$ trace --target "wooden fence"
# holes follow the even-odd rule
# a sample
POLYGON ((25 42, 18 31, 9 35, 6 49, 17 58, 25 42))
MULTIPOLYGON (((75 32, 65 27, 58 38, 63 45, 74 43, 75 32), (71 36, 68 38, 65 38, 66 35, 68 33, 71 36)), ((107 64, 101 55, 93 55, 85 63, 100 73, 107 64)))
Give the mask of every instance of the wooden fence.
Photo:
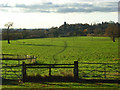
POLYGON ((12 65, 12 66, 9 64, 1 63, 2 65, 2 69, 1 67, 2 73, 2 78, 7 79, 11 79, 16 80, 17 79, 21 79, 22 76, 21 71, 21 65, 12 65))
POLYGON ((77 80, 78 78, 78 61, 74 61, 74 64, 25 64, 25 62, 23 62, 22 66, 22 70, 23 82, 27 81, 26 80, 27 75, 26 72, 27 67, 28 68, 48 68, 49 70, 49 76, 51 76, 51 68, 73 68, 74 70, 73 74, 74 72, 74 80, 77 80), (54 67, 59 65, 75 65, 71 67, 65 66, 67 67, 65 67, 60 66, 62 67, 58 66, 60 67, 54 67), (45 65, 47 67, 41 67, 41 65, 45 65), (38 67, 38 65, 39 65, 39 66, 38 67), (31 67, 31 66, 32 66, 33 67, 31 67))
POLYGON ((92 79, 96 78, 105 79, 111 78, 115 79, 119 79, 120 77, 120 63, 85 63, 76 61, 75 60, 73 64, 39 64, 35 63, 27 64, 26 62, 22 62, 22 61, 27 59, 28 60, 32 61, 32 59, 37 59, 34 57, 31 58, 30 56, 26 55, 25 56, 21 58, 20 56, 16 55, 17 56, 10 54, 1 54, 3 55, 2 58, 3 61, 6 61, 5 64, 2 64, 2 72, 4 72, 5 77, 7 76, 7 72, 11 72, 16 76, 17 76, 19 75, 15 72, 19 72, 17 71, 17 67, 20 68, 21 74, 22 74, 20 78, 23 79, 24 82, 27 76, 27 72, 26 74, 27 70, 25 69, 30 68, 48 68, 49 70, 49 76, 51 76, 51 68, 69 68, 74 69, 74 79, 77 80, 79 78, 84 79, 85 77, 85 79, 89 78, 92 79), (17 61, 19 62, 15 65, 10 64, 9 60, 10 61, 12 60, 17 61), (21 60, 21 64, 20 62, 21 60), (22 65, 22 69, 21 67, 22 65))
POLYGON ((49 70, 49 76, 51 76, 51 68, 73 68, 74 70, 74 80, 78 80, 78 78, 82 79, 86 78, 85 79, 89 78, 88 79, 108 79, 112 78, 114 79, 118 79, 120 78, 120 74, 119 65, 118 63, 85 63, 79 62, 79 67, 78 65, 78 61, 74 61, 74 64, 25 64, 25 62, 23 62, 22 67, 22 71, 23 81, 24 83, 27 76, 26 71, 27 68, 48 68, 49 70), (59 66, 60 65, 74 65, 70 67, 71 66, 67 67, 69 66, 64 67, 66 66, 62 67, 63 66, 59 67, 55 67, 55 66, 59 66), (43 65, 45 65, 45 67, 40 67, 43 65), (84 73, 86 75, 83 75, 83 71, 84 73), (116 75, 113 75, 114 74, 116 75), (101 77, 102 75, 102 78, 101 77))
POLYGON ((6 79, 20 79, 22 76, 22 72, 21 68, 22 64, 22 61, 27 61, 27 63, 34 63, 36 61, 36 57, 28 55, 22 55, 8 54, 0 54, 1 56, 1 58, 0 58, 2 62, 3 63, 0 63, 2 65, 0 69, 2 70, 2 77, 6 79))
POLYGON ((96 79, 101 78, 99 79, 103 78, 102 79, 104 78, 105 79, 111 79, 111 78, 115 79, 119 79, 120 77, 120 65, 119 67, 120 64, 118 63, 87 63, 79 62, 79 68, 78 66, 79 70, 79 78, 81 75, 81 78, 93 78, 91 79, 98 78, 96 79))
POLYGON ((18 63, 16 64, 20 65, 20 61, 25 61, 26 60, 30 62, 30 63, 34 62, 32 63, 36 62, 36 57, 35 56, 25 55, 19 55, 15 54, 17 55, 13 54, 1 54, 0 55, 2 55, 2 56, 1 60, 4 61, 18 61, 18 63))

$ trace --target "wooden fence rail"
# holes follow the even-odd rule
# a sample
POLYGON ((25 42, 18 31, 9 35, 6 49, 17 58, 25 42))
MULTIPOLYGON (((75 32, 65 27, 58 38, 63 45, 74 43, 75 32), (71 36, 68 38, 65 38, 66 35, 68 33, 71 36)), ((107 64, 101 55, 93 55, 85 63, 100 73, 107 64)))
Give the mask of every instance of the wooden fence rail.
POLYGON ((10 78, 15 79, 19 79, 22 78, 21 71, 21 66, 23 66, 22 63, 24 61, 28 63, 35 63, 36 61, 36 57, 34 56, 29 55, 25 55, 11 54, 0 54, 0 60, 3 62, 0 62, 1 66, 0 68, 2 71, 2 77, 6 79, 12 79, 10 78), (14 77, 14 76, 18 76, 15 78, 14 77), (17 71, 18 70, 20 71, 17 71))
POLYGON ((18 71, 18 68, 15 67, 19 67, 20 65, 19 66, 10 66, 7 64, 2 63, 4 66, 2 66, 1 70, 2 70, 2 78, 8 79, 8 78, 11 79, 12 78, 12 79, 16 79, 17 78, 18 79, 19 78, 20 79, 22 75, 20 75, 21 72, 20 67, 18 71), (11 76, 11 75, 13 75, 11 76), (14 67, 14 68, 13 68, 14 67), (18 74, 19 73, 19 74, 18 74), (9 76, 9 77, 8 77, 9 76), (12 77, 13 76, 13 77, 12 77))
POLYGON ((11 61, 18 61, 18 65, 20 65, 20 61, 25 61, 26 60, 30 62, 28 63, 35 63, 37 58, 34 56, 27 55, 23 55, 11 54, 0 54, 1 55, 3 56, 0 58, 0 60, 4 61, 8 61, 6 60, 11 61))
POLYGON ((116 78, 118 78, 120 77, 119 63, 87 63, 79 62, 79 69, 80 73, 84 73, 85 74, 81 77, 86 77, 84 78, 88 77, 88 79, 92 72, 93 73, 94 71, 94 75, 92 76, 97 77, 101 77, 102 74, 103 78, 107 79, 110 78, 115 78, 114 76, 118 76, 116 78), (111 75, 112 72, 113 75, 111 75), (100 74, 97 74, 98 73, 100 74), (95 75, 97 76, 94 76, 95 75))
POLYGON ((74 70, 74 80, 77 80, 78 78, 78 61, 74 61, 74 64, 25 64, 25 62, 23 62, 22 66, 22 70, 23 82, 27 81, 26 80, 27 75, 26 72, 26 68, 48 68, 49 70, 49 76, 51 76, 51 68, 73 68, 74 70), (73 67, 69 67, 65 66, 67 67, 61 67, 63 66, 59 67, 55 67, 55 65, 74 65, 74 67, 72 66, 73 67), (46 67, 39 67, 42 65, 46 65, 46 67), (38 67, 38 65, 39 65, 39 66, 38 67), (31 66, 33 67, 30 67, 31 66))

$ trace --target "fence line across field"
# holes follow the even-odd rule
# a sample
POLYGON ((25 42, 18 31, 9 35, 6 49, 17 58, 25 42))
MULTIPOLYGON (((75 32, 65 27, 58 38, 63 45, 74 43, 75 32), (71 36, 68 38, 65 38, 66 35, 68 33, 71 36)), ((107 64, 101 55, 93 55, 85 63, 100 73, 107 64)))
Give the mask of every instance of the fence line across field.
POLYGON ((9 66, 7 65, 9 64, 3 64, 5 65, 1 68, 5 70, 2 70, 2 74, 3 76, 2 77, 6 79, 8 78, 7 75, 8 75, 11 75, 8 77, 10 78, 14 78, 13 79, 17 78, 18 79, 19 78, 20 79, 22 75, 21 73, 20 75, 21 71, 19 67, 19 71, 18 69, 16 70, 15 71, 15 67, 13 71, 13 67, 9 66), (10 74, 11 73, 7 74, 9 73, 7 72, 11 72, 15 74, 10 74), (12 75, 14 75, 14 77, 11 76, 12 75), (8 69, 10 70, 7 70, 8 69), (20 74, 17 74, 18 73, 20 74), (16 77, 15 78, 15 76, 16 76, 16 77))
POLYGON ((119 62, 117 63, 88 63, 78 62, 81 64, 120 64, 119 62))
MULTIPOLYGON (((107 78, 111 78, 111 77, 107 77, 110 76, 118 76, 119 79, 120 76, 119 63, 87 63, 79 62, 79 71, 81 72, 90 71, 85 74, 89 75, 88 74, 90 75, 90 73, 95 72, 103 72, 103 74, 97 74, 95 75, 100 75, 104 76, 105 80, 107 78), (113 73, 118 75, 111 75, 107 74, 108 72, 110 72, 108 73, 115 72, 113 73), (111 65, 115 65, 116 66, 111 66, 111 65), (98 70, 98 69, 102 69, 103 70, 98 70), (112 69, 113 70, 108 70, 108 69, 112 69), (96 66, 93 65, 98 65, 96 66), (90 66, 91 65, 93 66, 90 66), (100 66, 99 67, 99 65, 100 65, 100 66), (92 69, 91 70, 91 68, 92 68, 92 69)), ((113 78, 115 77, 112 77, 113 78)))
POLYGON ((12 54, 0 54, 1 55, 2 55, 2 56, 1 60, 4 61, 8 61, 6 60, 11 61, 18 61, 18 65, 20 65, 20 61, 22 61, 26 60, 30 62, 31 63, 32 62, 36 62, 36 58, 37 59, 35 56, 25 55, 19 55, 15 54, 17 55, 12 54), (13 55, 14 57, 15 58, 12 57, 13 55))
MULTIPOLYGON (((33 69, 37 68, 35 69, 40 68, 48 68, 49 70, 49 76, 51 76, 51 69, 54 68, 69 68, 74 69, 74 77, 75 79, 79 78, 79 75, 81 75, 82 77, 82 79, 85 75, 84 75, 82 76, 82 72, 83 73, 87 74, 89 77, 90 75, 95 76, 91 74, 94 74, 100 76, 101 76, 106 79, 109 78, 111 78, 109 77, 107 77, 111 75, 111 77, 115 78, 118 79, 119 76, 120 78, 120 69, 119 71, 120 66, 119 65, 120 63, 92 63, 82 62, 74 61, 74 64, 36 64, 38 63, 27 64, 24 62, 22 61, 26 60, 31 61, 34 59, 36 62, 36 57, 28 55, 22 55, 24 56, 20 55, 8 54, 0 54, 1 55, 2 55, 2 58, 0 58, 1 59, 4 61, 1 63, 0 64, 4 65, 0 68, 3 69, 4 69, 5 73, 5 78, 7 74, 7 72, 13 72, 14 74, 15 75, 17 71, 7 71, 7 68, 14 68, 18 67, 22 70, 19 71, 22 73, 21 77, 23 80, 24 81, 25 81, 25 77, 28 75, 26 74, 27 70, 25 69, 30 68, 35 68, 33 69), (11 64, 5 64, 4 60, 5 62, 5 60, 8 61, 12 61, 10 60, 17 61, 19 62, 15 65, 11 64), (107 74, 112 73, 109 75, 107 74), (112 74, 117 74, 115 75, 112 74), (20 62, 21 60, 21 64, 20 62), (66 66, 63 66, 64 65, 66 66)), ((85 78, 87 78, 86 76, 85 78)))
MULTIPOLYGON (((0 54, 2 57, 1 56, 0 60, 2 60, 2 63, 0 63, 2 65, 1 69, 2 71, 2 77, 6 79, 7 78, 9 78, 6 76, 11 75, 13 75, 17 77, 15 78, 12 79, 22 78, 22 73, 21 69, 22 71, 21 66, 23 65, 19 62, 23 61, 28 60, 26 61, 32 62, 32 61, 36 62, 36 57, 35 56, 25 55, 10 54, 0 54), (9 62, 9 63, 5 61, 17 61, 15 65, 15 62, 14 64, 9 62), (18 69, 16 68, 19 68, 19 71, 17 71, 18 69), (15 70, 12 70, 13 69, 15 70), (12 73, 14 74, 11 74, 12 73)), ((14 76, 10 76, 9 79, 10 79, 14 76)))
MULTIPOLYGON (((112 69, 115 71, 107 71, 108 68, 113 68, 111 67, 105 67, 108 65, 118 65, 118 63, 82 63, 79 62, 80 63, 78 67, 78 62, 79 61, 74 61, 74 64, 25 64, 25 62, 23 62, 23 69, 22 67, 23 71, 22 69, 23 73, 22 71, 23 75, 23 82, 26 76, 27 76, 26 73, 27 72, 26 69, 29 68, 48 68, 49 70, 49 76, 51 76, 51 68, 73 68, 74 70, 73 74, 74 72, 74 78, 77 79, 79 78, 78 73, 82 71, 85 71, 83 72, 88 71, 90 72, 86 74, 88 74, 88 75, 92 72, 103 72, 103 74, 95 74, 98 75, 102 75, 106 80, 107 78, 107 74, 108 76, 107 72, 115 72, 119 74, 115 76, 119 76, 120 71, 118 70, 112 69), (98 64, 103 66, 104 67, 99 66, 101 67, 95 67, 95 69, 91 70, 85 70, 82 68, 85 68, 84 64, 85 66, 85 64, 98 65, 98 64), (67 67, 69 66, 64 67, 66 66, 63 67, 58 65, 75 65, 70 67, 71 66, 67 67), (103 70, 99 71, 101 70, 97 70, 98 68, 103 69, 103 70), (83 67, 80 65, 81 63, 83 65, 83 67), (79 70, 82 69, 83 69, 84 70, 79 70), (46 66, 41 66, 44 65, 46 66)), ((87 69, 90 68, 89 65, 86 67, 87 69)))
POLYGON ((49 70, 49 76, 51 76, 51 68, 73 68, 74 70, 74 79, 77 80, 78 78, 78 61, 74 61, 74 64, 27 64, 26 65, 24 61, 22 65, 24 66, 22 66, 22 70, 23 82, 27 81, 25 80, 27 76, 26 71, 27 68, 48 68, 49 70), (71 67, 56 67, 52 65, 74 65, 74 68, 73 66, 71 67), (46 65, 48 67, 39 67, 37 66, 40 65, 46 65), (30 66, 34 66, 34 67, 30 67, 30 66), (37 67, 35 67, 36 65, 37 67))

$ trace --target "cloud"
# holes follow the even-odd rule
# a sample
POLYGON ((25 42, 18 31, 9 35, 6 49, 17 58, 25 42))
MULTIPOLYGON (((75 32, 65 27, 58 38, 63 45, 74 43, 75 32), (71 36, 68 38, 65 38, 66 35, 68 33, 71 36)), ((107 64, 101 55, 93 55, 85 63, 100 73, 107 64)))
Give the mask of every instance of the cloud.
POLYGON ((50 2, 43 2, 45 3, 36 4, 32 4, 28 5, 24 4, 17 4, 14 6, 7 6, 9 5, 5 4, 6 5, 0 4, 0 8, 2 10, 3 8, 4 12, 6 8, 16 8, 16 10, 21 11, 17 9, 22 9, 25 14, 27 12, 31 13, 38 12, 53 13, 51 12, 58 13, 66 13, 81 12, 89 13, 92 12, 117 12, 118 10, 118 3, 116 2, 98 2, 88 3, 90 2, 86 3, 82 3, 84 2, 78 3, 69 3, 61 4, 57 4, 50 2))
POLYGON ((0 8, 4 8, 2 7, 7 8, 10 7, 8 8, 12 7, 7 4, 0 4, 0 8))
POLYGON ((118 6, 117 2, 106 2, 102 3, 91 3, 93 4, 85 3, 76 3, 66 6, 68 7, 64 6, 63 7, 58 9, 58 12, 63 13, 78 12, 87 12, 85 13, 94 12, 117 12, 118 10, 118 6))

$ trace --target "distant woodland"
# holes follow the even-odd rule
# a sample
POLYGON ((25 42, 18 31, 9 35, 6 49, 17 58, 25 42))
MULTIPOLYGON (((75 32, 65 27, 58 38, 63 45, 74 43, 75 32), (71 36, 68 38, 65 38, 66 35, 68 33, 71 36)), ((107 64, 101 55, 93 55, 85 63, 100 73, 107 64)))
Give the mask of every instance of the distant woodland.
MULTIPOLYGON (((120 35, 120 31, 119 33, 118 28, 120 25, 119 23, 116 23, 112 21, 108 22, 104 22, 96 24, 92 24, 90 25, 86 23, 86 24, 79 23, 77 24, 69 24, 65 22, 64 23, 64 24, 58 27, 52 27, 48 29, 25 29, 25 28, 23 29, 19 28, 21 29, 16 29, 10 28, 9 30, 9 34, 10 40, 21 39, 37 38, 46 38, 59 37, 63 37, 78 36, 103 36, 118 37, 120 35)), ((2 38, 3 40, 7 40, 7 28, 3 28, 5 29, 2 29, 2 38)))

